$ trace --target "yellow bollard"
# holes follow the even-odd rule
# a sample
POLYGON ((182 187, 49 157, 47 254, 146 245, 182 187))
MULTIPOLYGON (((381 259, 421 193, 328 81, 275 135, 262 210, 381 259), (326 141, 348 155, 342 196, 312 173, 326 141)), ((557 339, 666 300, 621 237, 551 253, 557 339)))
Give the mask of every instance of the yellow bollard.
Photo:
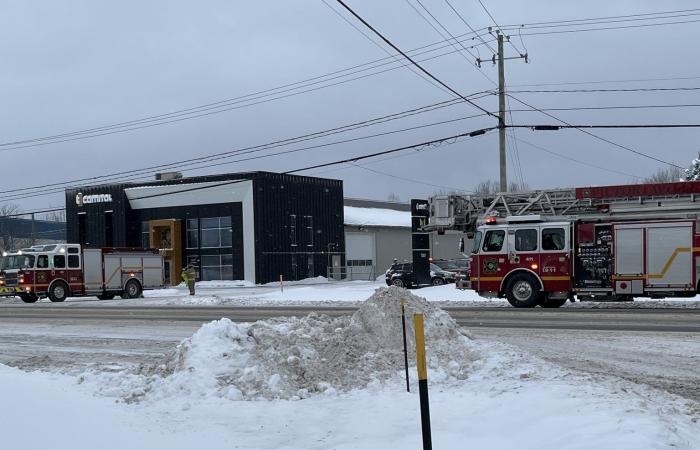
POLYGON ((424 323, 423 314, 414 314, 414 321, 416 348, 419 392, 423 443, 423 450, 432 450, 430 419, 427 374, 427 368, 425 352, 424 323))

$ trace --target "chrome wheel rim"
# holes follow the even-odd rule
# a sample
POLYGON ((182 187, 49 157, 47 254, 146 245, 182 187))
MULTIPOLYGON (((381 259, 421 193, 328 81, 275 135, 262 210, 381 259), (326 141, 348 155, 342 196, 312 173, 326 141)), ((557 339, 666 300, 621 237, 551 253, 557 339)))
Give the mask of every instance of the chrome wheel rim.
POLYGON ((54 296, 57 298, 63 298, 65 295, 65 291, 63 287, 59 285, 54 288, 54 296))
POLYGON ((513 287, 513 294, 516 300, 521 301, 525 301, 529 299, 532 295, 532 287, 529 282, 525 281, 517 281, 513 287))
POLYGON ((137 288, 135 284, 134 283, 130 283, 129 287, 128 292, 130 296, 135 296, 137 292, 137 288))

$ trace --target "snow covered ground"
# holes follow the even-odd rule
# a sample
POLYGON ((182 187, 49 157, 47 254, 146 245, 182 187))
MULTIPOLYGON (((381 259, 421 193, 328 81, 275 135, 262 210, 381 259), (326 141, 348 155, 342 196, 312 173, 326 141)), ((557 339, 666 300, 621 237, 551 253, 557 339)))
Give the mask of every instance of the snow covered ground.
POLYGON ((351 318, 331 318, 315 315, 304 318, 275 319, 253 324, 237 324, 224 320, 207 324, 163 357, 154 357, 129 368, 118 366, 89 370, 77 376, 47 372, 26 372, 0 365, 0 430, 4 447, 15 449, 223 449, 421 449, 419 407, 413 358, 411 362, 411 394, 404 390, 396 296, 408 297, 409 313, 417 309, 425 312, 429 360, 430 401, 434 448, 439 449, 700 449, 700 410, 696 402, 622 378, 547 362, 528 351, 489 340, 471 339, 442 311, 404 292, 383 291, 351 318))
MULTIPOLYGON (((361 281, 339 282, 329 281, 322 277, 294 282, 285 282, 282 290, 279 283, 270 283, 263 285, 256 285, 243 281, 211 281, 197 282, 196 296, 189 296, 187 290, 183 285, 165 289, 145 291, 144 298, 128 300, 119 299, 98 301, 95 297, 76 297, 67 299, 69 303, 79 303, 83 306, 90 305, 100 306, 171 305, 229 305, 233 306, 272 305, 321 305, 325 304, 340 305, 357 304, 372 295, 376 289, 387 286, 383 281, 361 281)), ((431 302, 444 303, 459 306, 509 307, 506 299, 489 299, 481 297, 473 291, 456 289, 454 284, 441 286, 425 287, 411 291, 431 302)), ((587 302, 567 303, 564 307, 587 308, 625 307, 636 308, 655 307, 700 308, 700 297, 685 299, 638 299, 634 302, 587 302)), ((0 301, 8 303, 22 303, 18 298, 5 298, 0 301)), ((39 302, 49 302, 47 298, 39 302)))

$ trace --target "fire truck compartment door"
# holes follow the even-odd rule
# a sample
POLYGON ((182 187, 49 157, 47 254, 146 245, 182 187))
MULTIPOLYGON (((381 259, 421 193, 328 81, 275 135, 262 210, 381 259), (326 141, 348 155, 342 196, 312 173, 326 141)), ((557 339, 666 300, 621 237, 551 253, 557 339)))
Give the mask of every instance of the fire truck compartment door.
POLYGON ((97 249, 84 249, 83 258, 84 276, 85 290, 101 290, 103 286, 103 280, 102 263, 101 250, 97 249))
POLYGON ((615 273, 618 275, 641 275, 644 273, 643 234, 644 230, 640 227, 637 228, 615 227, 615 273))
POLYGON ((647 251, 646 255, 647 261, 647 286, 688 286, 692 285, 692 223, 682 223, 680 224, 653 224, 647 225, 647 251))
POLYGON ((122 268, 121 257, 117 255, 106 254, 104 258, 105 289, 120 290, 122 287, 122 268))

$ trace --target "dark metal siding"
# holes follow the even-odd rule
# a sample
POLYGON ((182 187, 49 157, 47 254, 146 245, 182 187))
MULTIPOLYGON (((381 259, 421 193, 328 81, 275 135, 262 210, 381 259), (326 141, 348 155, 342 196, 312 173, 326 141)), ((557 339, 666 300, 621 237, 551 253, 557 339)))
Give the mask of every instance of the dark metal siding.
POLYGON ((68 243, 79 243, 78 215, 82 213, 86 215, 86 227, 85 232, 86 240, 84 244, 88 247, 102 247, 106 246, 105 231, 105 211, 113 211, 113 245, 119 247, 129 245, 127 225, 132 212, 123 189, 133 186, 128 184, 87 187, 66 190, 66 237, 68 243), (79 192, 84 195, 111 194, 113 202, 86 204, 79 206, 76 202, 76 196, 79 192))
POLYGON ((343 197, 342 181, 309 177, 268 173, 260 173, 253 181, 255 218, 256 282, 261 283, 277 281, 282 274, 286 280, 294 280, 317 276, 326 276, 330 257, 329 252, 338 252, 344 254, 345 246, 344 236, 343 197), (290 217, 293 213, 297 216, 297 247, 292 247, 290 236, 290 217), (308 246, 308 240, 303 216, 312 216, 314 237, 312 246, 308 246), (313 267, 308 267, 311 260, 313 267))

